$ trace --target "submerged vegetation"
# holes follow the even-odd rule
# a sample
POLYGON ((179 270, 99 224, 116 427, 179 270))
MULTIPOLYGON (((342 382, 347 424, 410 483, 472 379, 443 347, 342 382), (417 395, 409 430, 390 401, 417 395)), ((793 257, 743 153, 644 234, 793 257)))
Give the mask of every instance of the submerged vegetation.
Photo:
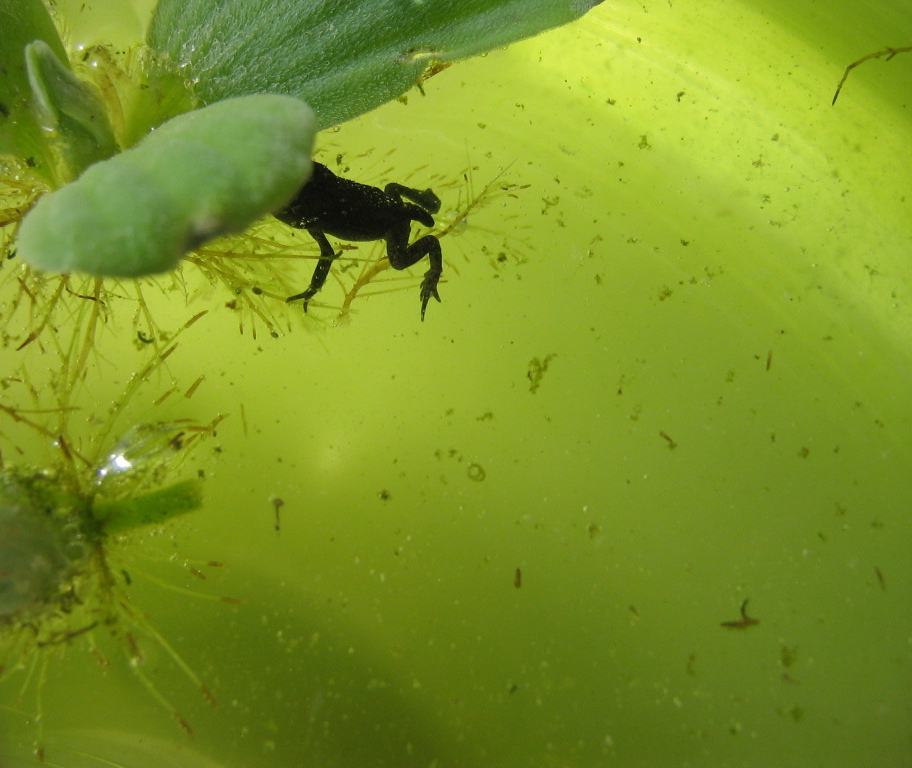
POLYGON ((41 750, 41 690, 49 661, 66 647, 85 648, 103 666, 114 661, 104 649, 112 637, 142 684, 189 730, 189 725, 143 670, 144 643, 150 641, 161 647, 209 699, 208 689, 130 598, 131 572, 121 565, 121 553, 142 542, 144 532, 203 505, 203 469, 191 472, 188 463, 197 446, 214 433, 221 416, 202 424, 192 418, 164 418, 175 411, 164 407, 174 387, 162 394, 150 392, 177 346, 177 338, 199 318, 190 318, 159 350, 150 345, 141 368, 133 373, 123 391, 113 392, 104 380, 111 370, 99 359, 105 347, 100 336, 104 315, 116 301, 116 292, 98 280, 38 276, 24 267, 15 278, 8 270, 2 283, 5 375, 0 381, 0 570, 0 684, 19 691, 13 703, 30 709, 39 728, 38 746, 41 750), (163 420, 136 422, 138 409, 161 416, 163 420))
MULTIPOLYGON (((254 339, 263 333, 277 337, 305 324, 345 321, 365 297, 414 289, 421 274, 390 277, 390 267, 380 243, 344 244, 332 286, 308 314, 284 301, 307 278, 318 251, 308 238, 267 218, 243 234, 221 238, 190 253, 179 268, 160 277, 131 280, 42 273, 20 262, 13 242, 14 222, 0 229, 0 245, 5 255, 0 272, 0 353, 5 361, 0 404, 0 576, 0 684, 17 708, 38 724, 36 739, 41 750, 41 688, 56 655, 70 647, 92 655, 101 664, 117 663, 117 657, 188 733, 192 725, 142 665, 149 642, 161 648, 203 696, 214 703, 215 695, 130 597, 132 583, 145 575, 128 563, 144 545, 144 531, 201 506, 206 457, 199 449, 210 441, 222 417, 201 411, 195 393, 206 373, 181 381, 170 371, 185 336, 227 310, 236 320, 239 333, 254 339), (140 361, 135 370, 123 370, 123 346, 140 361)), ((459 179, 433 178, 447 202, 433 231, 451 251, 498 271, 525 258, 519 235, 477 229, 475 214, 497 204, 498 217, 510 217, 509 204, 523 189, 500 174, 477 189, 471 168, 459 179)), ((13 221, 34 192, 8 176, 0 186, 0 214, 13 221)), ((376 164, 369 155, 350 159, 381 179, 392 174, 389 155, 376 164)), ((338 153, 335 164, 349 166, 345 153, 338 153)), ((460 274, 457 258, 449 277, 460 274)))
POLYGON ((20 255, 30 265, 49 271, 83 271, 99 276, 139 277, 171 270, 187 252, 223 234, 243 231, 263 215, 282 208, 308 180, 314 133, 349 120, 424 84, 452 61, 485 52, 579 17, 597 2, 525 0, 522 13, 515 12, 515 0, 463 0, 459 3, 398 6, 386 2, 323 6, 275 0, 258 16, 254 34, 243 2, 162 0, 154 7, 144 43, 119 52, 95 45, 70 56, 43 0, 0 0, 0 158, 17 158, 27 169, 17 180, 31 193, 26 206, 2 221, 19 223, 20 255))
MULTIPOLYGON (((185 82, 146 46, 117 50, 100 44, 68 53, 41 1, 0 0, 0 59, 25 49, 25 61, 10 58, 0 90, 0 421, 0 684, 8 704, 38 725, 36 753, 43 760, 41 691, 53 658, 69 648, 87 652, 101 665, 113 664, 112 647, 147 690, 189 733, 193 727, 143 667, 144 649, 156 644, 213 705, 214 694, 131 598, 131 585, 142 573, 126 565, 124 555, 143 547, 145 533, 202 506, 205 465, 200 447, 211 441, 223 417, 190 400, 207 375, 180 382, 169 369, 184 335, 215 310, 234 314, 240 334, 280 336, 301 323, 347 320, 360 298, 415 288, 419 274, 389 276, 390 264, 379 243, 342 244, 335 290, 327 291, 308 316, 284 300, 302 286, 319 254, 312 241, 266 214, 299 183, 310 156, 312 135, 292 136, 310 110, 293 96, 243 96, 252 90, 232 78, 228 93, 201 102, 185 82), (208 131, 239 116, 231 98, 280 100, 295 116, 286 126, 293 158, 270 157, 271 168, 253 206, 217 173, 238 163, 265 164, 243 141, 233 141, 205 174, 198 171, 195 146, 212 144, 208 131), (136 210, 158 211, 176 203, 168 222, 145 220, 140 244, 131 238, 136 210), (197 135, 181 126, 199 123, 203 103, 221 116, 197 135), (147 200, 149 172, 160 181, 161 200, 147 200), (151 127, 160 125, 149 143, 140 143, 151 127), (270 184, 281 175, 285 188, 270 184), (33 237, 21 238, 30 223, 33 237), (124 363, 126 346, 134 362, 124 363)), ((527 20, 515 34, 501 25, 494 38, 457 45, 460 33, 451 28, 452 50, 427 51, 411 48, 394 63, 407 76, 389 93, 378 93, 370 77, 363 80, 366 97, 356 104, 335 104, 316 94, 322 127, 390 98, 444 69, 444 59, 464 56, 584 12, 586 4, 572 3, 542 23, 527 20)), ((499 174, 476 190, 471 168, 458 177, 429 174, 446 201, 431 234, 454 245, 476 229, 470 218, 492 202, 502 207, 522 189, 499 174)), ((516 234, 502 235, 494 248, 488 231, 481 241, 461 246, 467 258, 487 260, 495 271, 521 260, 516 234)), ((160 11, 153 31, 174 56, 180 51, 160 11)), ((390 166, 373 172, 379 180, 409 180, 403 169, 390 166)), ((347 168, 349 157, 337 150, 334 165, 347 168)), ((243 167, 236 178, 249 178, 256 169, 243 167)), ((370 69, 376 53, 360 51, 370 69)), ((539 0, 541 9, 568 4, 539 0)))
POLYGON ((13 239, 17 219, 36 195, 36 187, 27 185, 27 170, 5 165, 0 190, 0 248, 4 256, 0 273, 0 355, 4 361, 0 389, 0 687, 7 689, 5 699, 36 725, 36 752, 42 757, 42 691, 51 661, 69 647, 92 655, 100 666, 116 663, 118 655, 146 689, 188 731, 192 727, 144 670, 143 661, 150 642, 162 649, 206 698, 215 701, 207 687, 131 598, 130 587, 142 575, 126 565, 125 555, 142 546, 148 532, 202 506, 205 471, 192 457, 203 458, 198 448, 214 435, 222 415, 204 415, 187 400, 201 382, 179 383, 168 370, 182 336, 207 315, 206 310, 163 317, 150 306, 149 296, 187 291, 179 272, 153 281, 122 281, 72 274, 54 275, 33 270, 18 260, 13 239), (113 365, 123 359, 124 343, 139 353, 134 371, 113 365))

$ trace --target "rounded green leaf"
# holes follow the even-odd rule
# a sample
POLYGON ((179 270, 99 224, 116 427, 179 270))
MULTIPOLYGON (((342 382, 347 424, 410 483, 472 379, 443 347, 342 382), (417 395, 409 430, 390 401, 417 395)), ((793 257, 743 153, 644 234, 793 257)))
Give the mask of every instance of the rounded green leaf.
POLYGON ((130 150, 88 168, 76 181, 42 198, 22 221, 17 244, 18 254, 33 268, 62 272, 77 271, 99 276, 134 277, 165 271, 175 266, 182 256, 200 244, 219 235, 239 231, 286 203, 309 177, 315 125, 312 110, 298 98, 276 95, 256 95, 227 100, 171 119, 130 150))

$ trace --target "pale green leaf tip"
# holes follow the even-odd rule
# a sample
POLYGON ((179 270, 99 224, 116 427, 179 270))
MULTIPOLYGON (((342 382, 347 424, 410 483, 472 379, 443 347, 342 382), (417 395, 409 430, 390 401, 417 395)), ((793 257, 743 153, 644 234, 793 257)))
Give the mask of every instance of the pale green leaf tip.
POLYGON ((72 178, 88 165, 111 156, 117 151, 117 145, 100 96, 93 86, 77 78, 65 63, 60 60, 49 45, 40 39, 25 45, 25 56, 28 79, 32 94, 32 107, 39 125, 49 133, 60 154, 61 177, 72 178))

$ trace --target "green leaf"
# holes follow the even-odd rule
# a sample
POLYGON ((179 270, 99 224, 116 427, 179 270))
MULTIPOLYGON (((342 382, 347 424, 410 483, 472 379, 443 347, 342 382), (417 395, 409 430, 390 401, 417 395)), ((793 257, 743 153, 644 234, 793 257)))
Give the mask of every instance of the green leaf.
POLYGON ((42 0, 0 0, 0 155, 11 155, 30 160, 36 171, 48 181, 52 180, 52 159, 40 127, 30 109, 31 92, 26 69, 25 46, 36 40, 42 40, 59 59, 66 61, 65 50, 51 18, 42 0))
POLYGON ((101 99, 94 87, 76 77, 45 42, 38 40, 26 45, 25 54, 28 77, 33 95, 33 110, 41 127, 53 137, 61 157, 59 178, 68 182, 90 164, 109 157, 117 151, 117 145, 101 99))
POLYGON ((92 512, 106 534, 120 533, 137 527, 160 524, 176 516, 197 510, 203 504, 202 483, 195 480, 186 480, 141 495, 111 502, 97 503, 92 512))
POLYGON ((321 129, 343 122, 389 101, 416 84, 423 74, 442 63, 482 53, 576 19, 602 0, 332 0, 159 0, 146 38, 150 48, 165 54, 191 85, 198 102, 207 105, 222 99, 252 93, 269 92, 296 95, 314 108, 321 129))
POLYGON ((315 130, 313 113, 303 101, 289 96, 257 95, 228 100, 179 116, 163 124, 133 148, 92 166, 76 181, 41 198, 21 223, 16 251, 28 265, 43 270, 64 272, 77 271, 99 276, 134 277, 165 271, 175 266, 184 254, 213 237, 243 229, 288 201, 310 176, 310 158, 315 130))

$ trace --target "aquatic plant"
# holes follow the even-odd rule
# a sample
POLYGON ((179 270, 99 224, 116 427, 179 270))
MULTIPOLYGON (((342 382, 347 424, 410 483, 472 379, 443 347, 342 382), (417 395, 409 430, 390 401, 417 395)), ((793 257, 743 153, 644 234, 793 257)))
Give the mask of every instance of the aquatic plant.
MULTIPOLYGON (((158 392, 181 336, 206 314, 198 313, 171 331, 156 325, 137 283, 135 322, 144 341, 137 339, 141 362, 120 390, 107 383, 112 369, 102 360, 103 330, 120 287, 97 278, 46 275, 31 270, 13 281, 8 272, 0 283, 5 299, 2 304, 4 376, 0 380, 0 682, 7 692, 19 688, 9 701, 30 708, 39 727, 37 742, 40 747, 42 689, 47 666, 58 652, 77 646, 108 662, 109 638, 113 638, 127 664, 148 691, 186 728, 190 726, 143 670, 144 644, 158 644, 208 698, 208 689, 129 597, 134 571, 124 565, 126 555, 144 547, 148 530, 162 528, 176 517, 201 508, 203 484, 199 471, 187 471, 186 462, 203 439, 213 434, 221 416, 203 424, 169 405, 176 385, 158 392), (25 705, 27 691, 35 698, 25 705)), ((199 380, 179 391, 190 396, 200 384, 199 380)))
MULTIPOLYGON (((43 672, 56 651, 79 646, 100 655, 99 637, 113 637, 140 681, 189 732, 191 726, 142 668, 144 638, 160 645, 210 701, 209 689, 130 600, 131 573, 118 565, 118 551, 138 544, 142 529, 163 524, 202 505, 201 481, 179 471, 193 448, 215 432, 220 416, 206 423, 173 415, 164 405, 179 392, 189 398, 203 379, 177 384, 147 399, 149 383, 178 347, 178 337, 207 313, 183 309, 202 284, 227 289, 229 309, 237 310, 241 331, 263 327, 273 334, 291 321, 269 308, 287 296, 287 264, 313 255, 266 218, 306 182, 315 133, 426 84, 450 63, 573 19, 592 5, 568 0, 472 0, 425 4, 264 2, 255 35, 235 2, 160 0, 144 40, 124 49, 102 44, 74 50, 66 36, 66 18, 40 0, 0 0, 0 348, 7 362, 0 388, 0 684, 36 691, 38 722, 43 672), (144 352, 144 359, 110 404, 102 404, 107 329, 144 352), (157 316, 150 300, 153 292, 183 299, 176 328, 157 316), (131 404, 143 397, 152 418, 135 419, 131 404), (326 37, 327 23, 340 33, 326 37)), ((348 263, 361 266, 343 277, 342 315, 390 265, 372 252, 348 263)), ((469 212, 514 187, 498 179, 446 215, 434 233, 441 237, 459 232, 469 212)))
MULTIPOLYGON (((117 566, 117 550, 129 545, 131 532, 160 524, 202 507, 202 481, 196 478, 174 479, 177 469, 199 439, 213 433, 217 420, 207 426, 188 421, 141 424, 131 427, 94 463, 76 451, 64 433, 56 440, 61 459, 56 465, 40 468, 0 462, 0 681, 24 671, 23 692, 55 650, 81 642, 98 655, 97 632, 117 639, 131 668, 154 697, 189 731, 191 726, 142 670, 143 652, 140 638, 144 636, 161 645, 210 701, 208 689, 132 602, 127 589, 133 581, 127 569, 117 566)), ((4 416, 43 432, 39 420, 4 405, 4 416)), ((37 675, 36 705, 40 722, 42 673, 37 675)))
POLYGON ((402 4, 379 0, 368 3, 318 4, 264 0, 254 10, 246 0, 160 0, 154 10, 144 45, 119 55, 98 46, 72 62, 41 0, 1 0, 0 64, 8 74, 0 90, 2 113, 0 152, 19 163, 10 179, 24 189, 27 204, 7 208, 1 223, 16 223, 25 216, 17 254, 39 269, 116 276, 138 276, 171 269, 184 253, 224 232, 240 231, 289 200, 307 178, 310 147, 315 130, 353 118, 419 85, 457 59, 475 55, 574 19, 596 3, 567 0, 463 0, 457 3, 402 4), (37 198, 57 189, 30 211, 37 198), (199 114, 176 117, 195 107, 199 114), (145 137, 153 127, 160 136, 145 137))

